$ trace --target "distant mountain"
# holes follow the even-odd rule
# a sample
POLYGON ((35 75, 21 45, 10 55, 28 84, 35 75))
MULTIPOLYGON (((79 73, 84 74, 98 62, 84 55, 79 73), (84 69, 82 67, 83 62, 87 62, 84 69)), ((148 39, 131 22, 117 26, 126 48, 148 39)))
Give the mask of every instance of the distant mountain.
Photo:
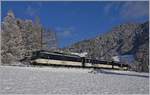
POLYGON ((98 59, 102 59, 111 60, 112 56, 123 55, 128 55, 126 54, 134 55, 134 57, 138 66, 140 71, 148 71, 149 57, 149 22, 146 22, 142 24, 123 24, 113 28, 112 30, 108 32, 93 39, 85 40, 78 42, 66 48, 64 48, 65 51, 80 52, 88 52, 88 57, 98 59))

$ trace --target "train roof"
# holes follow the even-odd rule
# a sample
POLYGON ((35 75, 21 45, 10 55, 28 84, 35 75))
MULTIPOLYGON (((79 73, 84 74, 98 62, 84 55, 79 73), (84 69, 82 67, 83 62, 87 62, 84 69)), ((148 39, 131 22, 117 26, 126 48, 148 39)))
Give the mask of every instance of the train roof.
POLYGON ((80 56, 66 52, 62 52, 54 51, 49 51, 41 50, 39 51, 34 51, 37 52, 46 54, 55 55, 62 56, 75 57, 80 57, 80 56))

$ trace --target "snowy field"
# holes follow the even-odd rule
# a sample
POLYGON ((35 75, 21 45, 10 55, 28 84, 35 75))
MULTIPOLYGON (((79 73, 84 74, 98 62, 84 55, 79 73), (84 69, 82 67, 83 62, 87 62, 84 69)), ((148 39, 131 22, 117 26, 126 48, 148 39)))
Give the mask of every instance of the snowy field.
POLYGON ((91 73, 91 69, 71 68, 62 68, 42 67, 43 68, 37 67, 25 67, 5 66, 0 66, 0 94, 42 94, 40 95, 47 94, 97 94, 148 94, 149 92, 149 74, 147 73, 140 73, 125 71, 101 70, 96 71, 93 73, 91 73))

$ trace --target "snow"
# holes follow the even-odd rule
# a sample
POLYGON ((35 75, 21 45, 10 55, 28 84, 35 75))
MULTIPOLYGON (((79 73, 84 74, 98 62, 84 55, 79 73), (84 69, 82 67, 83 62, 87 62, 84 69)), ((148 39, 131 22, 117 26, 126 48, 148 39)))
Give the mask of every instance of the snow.
POLYGON ((134 62, 134 60, 135 60, 133 55, 120 55, 118 56, 113 56, 112 59, 117 62, 125 63, 126 64, 130 64, 134 62))
POLYGON ((84 57, 89 53, 85 52, 79 53, 71 52, 71 54, 77 55, 81 57, 84 57))
POLYGON ((94 70, 94 73, 90 72, 92 71, 91 69, 71 68, 64 68, 44 67, 26 67, 6 66, 0 66, 0 87, 1 85, 0 93, 3 94, 43 94, 73 94, 148 94, 149 92, 149 74, 147 73, 141 73, 126 71, 103 70, 94 70))

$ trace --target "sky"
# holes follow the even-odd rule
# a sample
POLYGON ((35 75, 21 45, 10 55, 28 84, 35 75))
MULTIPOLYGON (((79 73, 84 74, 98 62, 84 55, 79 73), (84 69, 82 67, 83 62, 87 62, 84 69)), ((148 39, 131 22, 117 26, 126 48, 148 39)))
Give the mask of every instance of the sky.
POLYGON ((56 32, 58 41, 59 47, 65 47, 70 45, 76 42, 87 39, 90 39, 109 31, 114 27, 121 24, 128 23, 142 23, 149 20, 149 2, 147 1, 95 1, 86 1, 88 2, 82 1, 52 1, 26 1, 22 2, 16 1, 5 1, 1 2, 1 10, 2 22, 8 11, 11 10, 14 12, 16 18, 25 19, 30 19, 34 21, 37 15, 40 19, 40 21, 43 27, 52 29, 52 30, 56 32))

